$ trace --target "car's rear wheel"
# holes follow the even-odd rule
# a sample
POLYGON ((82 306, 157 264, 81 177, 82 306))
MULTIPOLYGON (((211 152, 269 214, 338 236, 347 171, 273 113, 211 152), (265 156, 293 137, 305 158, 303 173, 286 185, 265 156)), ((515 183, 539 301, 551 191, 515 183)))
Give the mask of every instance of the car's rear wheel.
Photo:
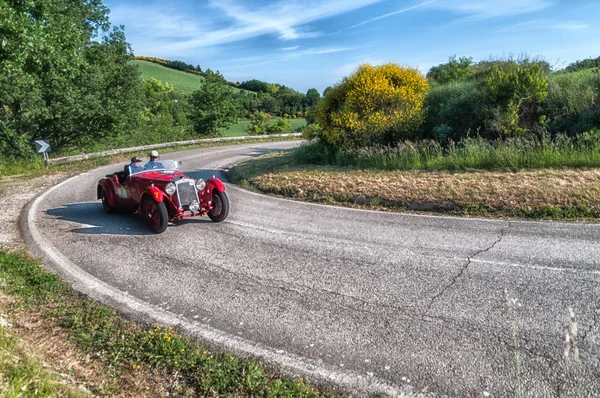
POLYGON ((101 185, 100 187, 100 195, 102 203, 103 208, 105 212, 110 214, 115 213, 117 209, 115 207, 111 206, 109 202, 105 191, 103 187, 101 185))
POLYGON ((142 208, 143 214, 148 224, 150 230, 154 233, 161 233, 165 231, 168 225, 168 214, 166 206, 163 202, 157 202, 150 198, 145 198, 142 204, 142 208))
POLYGON ((207 213, 210 219, 215 222, 219 222, 224 221, 228 217, 230 206, 228 196, 225 192, 221 192, 215 189, 214 189, 212 193, 212 209, 207 213))

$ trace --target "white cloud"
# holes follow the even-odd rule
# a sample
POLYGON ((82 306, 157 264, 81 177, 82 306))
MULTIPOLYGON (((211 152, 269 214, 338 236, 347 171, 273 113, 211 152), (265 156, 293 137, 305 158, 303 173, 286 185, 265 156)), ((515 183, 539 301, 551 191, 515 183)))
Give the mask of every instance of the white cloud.
POLYGON ((537 30, 546 30, 550 28, 558 30, 573 31, 577 31, 587 29, 590 25, 575 21, 555 21, 547 19, 537 19, 535 20, 528 21, 510 25, 495 31, 496 33, 519 32, 537 30))
POLYGON ((112 6, 111 20, 115 25, 124 24, 129 37, 136 37, 131 41, 136 54, 150 54, 158 56, 180 55, 191 50, 208 48, 249 39, 267 34, 275 34, 282 40, 291 40, 313 38, 322 34, 308 26, 311 22, 341 14, 380 2, 385 0, 330 0, 325 2, 316 0, 283 0, 261 7, 246 5, 234 0, 209 0, 209 8, 199 16, 180 9, 175 9, 167 3, 155 3, 146 5, 142 8, 125 5, 112 6), (132 31, 138 34, 129 35, 132 31))
POLYGON ((351 26, 335 33, 334 34, 340 33, 375 21, 393 16, 411 11, 412 10, 420 8, 437 2, 440 0, 431 0, 420 4, 410 7, 405 8, 392 12, 385 14, 372 18, 351 26))
POLYGON ((380 2, 381 0, 336 0, 322 1, 314 0, 292 1, 281 0, 273 4, 253 9, 249 9, 236 1, 230 0, 209 0, 212 6, 219 9, 229 17, 238 22, 240 26, 251 27, 262 32, 277 32, 282 40, 290 40, 302 38, 314 37, 320 33, 308 30, 304 25, 317 20, 338 15, 380 2))
POLYGON ((436 3, 431 7, 464 15, 471 19, 484 19, 525 14, 539 11, 547 8, 556 3, 552 0, 444 0, 436 3))
POLYGON ((291 46, 293 47, 288 47, 280 48, 281 51, 292 51, 297 49, 301 47, 299 46, 291 46))
POLYGON ((559 23, 552 26, 552 28, 562 30, 581 30, 589 28, 589 25, 583 23, 573 22, 566 22, 562 23, 559 23))
POLYGON ((252 62, 245 63, 241 62, 237 65, 231 67, 223 68, 222 71, 234 70, 271 64, 294 59, 303 58, 309 56, 330 54, 350 51, 356 49, 351 47, 327 47, 323 48, 311 48, 300 51, 296 51, 290 50, 290 52, 278 57, 272 57, 267 60, 252 63, 252 62))

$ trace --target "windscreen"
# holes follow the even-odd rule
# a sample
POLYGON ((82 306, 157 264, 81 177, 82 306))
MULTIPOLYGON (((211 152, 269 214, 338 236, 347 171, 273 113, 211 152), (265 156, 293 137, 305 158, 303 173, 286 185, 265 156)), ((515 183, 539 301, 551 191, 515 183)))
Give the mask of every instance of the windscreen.
POLYGON ((150 161, 146 163, 142 166, 138 166, 139 163, 135 165, 130 165, 131 174, 135 174, 145 172, 149 170, 156 170, 173 171, 178 169, 179 165, 178 161, 172 160, 158 160, 154 161, 150 161))

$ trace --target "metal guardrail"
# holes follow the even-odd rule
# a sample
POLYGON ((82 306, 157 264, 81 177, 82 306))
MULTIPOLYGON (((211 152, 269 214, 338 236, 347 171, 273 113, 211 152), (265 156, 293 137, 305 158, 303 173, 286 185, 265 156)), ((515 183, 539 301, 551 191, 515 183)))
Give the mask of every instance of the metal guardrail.
POLYGON ((181 141, 166 143, 147 145, 142 146, 110 150, 86 154, 63 157, 46 160, 46 165, 53 165, 62 164, 95 158, 115 155, 124 153, 128 153, 155 149, 178 146, 194 145, 204 143, 217 142, 238 141, 264 139, 274 138, 297 137, 301 136, 301 133, 292 133, 290 134, 280 134, 251 136, 233 137, 217 138, 201 139, 186 141, 181 141))

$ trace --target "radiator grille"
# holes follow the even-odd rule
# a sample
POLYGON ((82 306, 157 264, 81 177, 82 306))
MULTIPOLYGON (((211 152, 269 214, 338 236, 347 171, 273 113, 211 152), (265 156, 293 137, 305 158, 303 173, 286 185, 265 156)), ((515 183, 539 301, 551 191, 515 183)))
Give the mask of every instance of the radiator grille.
POLYGON ((198 201, 197 191, 194 180, 190 179, 182 179, 176 182, 178 199, 181 207, 189 206, 193 201, 198 201))

